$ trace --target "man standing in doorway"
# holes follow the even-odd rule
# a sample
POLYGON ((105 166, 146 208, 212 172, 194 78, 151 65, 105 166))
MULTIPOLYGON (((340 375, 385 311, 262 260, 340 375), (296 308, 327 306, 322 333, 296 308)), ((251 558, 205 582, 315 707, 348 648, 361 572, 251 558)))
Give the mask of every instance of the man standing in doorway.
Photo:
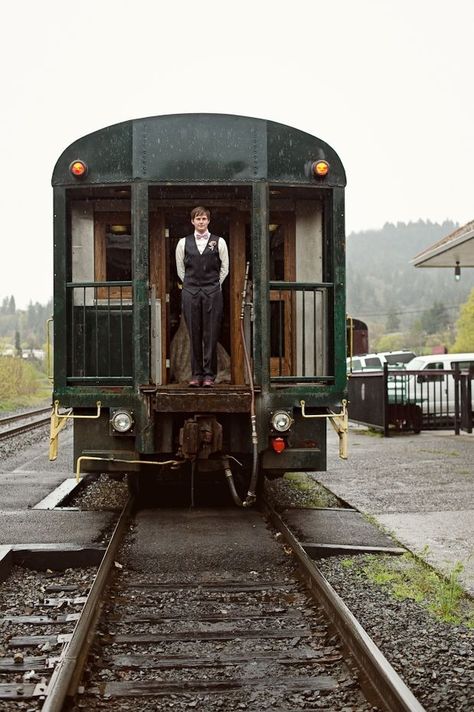
POLYGON ((177 274, 183 283, 182 296, 182 311, 190 337, 191 351, 191 364, 192 376, 188 386, 195 387, 213 387, 217 371, 217 346, 223 311, 222 285, 229 271, 229 262, 227 246, 223 238, 212 235, 208 229, 210 221, 210 210, 199 205, 191 211, 191 222, 194 228, 194 233, 180 239, 176 249, 177 274))

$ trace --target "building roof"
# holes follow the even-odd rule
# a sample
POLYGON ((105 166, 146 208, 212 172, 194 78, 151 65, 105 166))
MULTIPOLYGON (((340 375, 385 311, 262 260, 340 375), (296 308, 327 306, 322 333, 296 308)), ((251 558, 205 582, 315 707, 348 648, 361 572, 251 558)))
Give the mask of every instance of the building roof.
POLYGON ((414 257, 410 262, 416 267, 445 267, 454 268, 458 262, 461 267, 474 267, 474 220, 473 220, 444 237, 414 257))

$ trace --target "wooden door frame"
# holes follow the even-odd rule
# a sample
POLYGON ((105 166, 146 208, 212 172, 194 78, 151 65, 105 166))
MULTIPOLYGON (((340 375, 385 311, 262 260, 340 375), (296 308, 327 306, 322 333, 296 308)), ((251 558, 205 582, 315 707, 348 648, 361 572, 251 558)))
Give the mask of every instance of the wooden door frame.
POLYGON ((161 363, 162 367, 161 380, 162 384, 167 384, 169 372, 167 365, 167 359, 169 351, 169 337, 168 330, 169 316, 167 267, 169 258, 169 251, 165 233, 165 215, 163 210, 154 210, 149 213, 149 280, 150 288, 155 287, 156 297, 161 303, 161 363))
POLYGON ((250 221, 250 212, 245 212, 234 210, 230 213, 229 230, 229 267, 230 289, 229 293, 230 307, 230 347, 231 369, 231 382, 236 385, 245 384, 244 350, 241 333, 241 312, 242 292, 244 284, 246 264, 245 253, 245 224, 250 221))
MULTIPOLYGON (((293 361, 296 353, 295 344, 295 304, 292 292, 286 290, 281 292, 272 289, 269 294, 270 302, 284 301, 284 323, 285 327, 284 338, 284 357, 270 357, 270 376, 290 376, 293 371, 293 361)), ((270 224, 277 224, 283 227, 284 231, 284 281, 293 282, 296 278, 296 247, 295 243, 296 233, 294 212, 271 211, 269 220, 270 224)), ((269 322, 271 329, 271 318, 269 322)))

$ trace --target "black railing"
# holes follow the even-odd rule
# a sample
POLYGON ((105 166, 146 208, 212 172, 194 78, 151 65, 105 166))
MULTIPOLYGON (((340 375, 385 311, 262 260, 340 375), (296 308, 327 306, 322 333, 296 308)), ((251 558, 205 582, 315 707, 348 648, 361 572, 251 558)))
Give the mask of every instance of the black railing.
POLYGON ((98 383, 129 384, 133 381, 132 281, 119 282, 95 282, 67 283, 68 370, 67 375, 67 383, 98 383))
MULTIPOLYGON (((460 429, 472 434, 473 429, 474 411, 474 406, 472 392, 472 387, 473 373, 465 371, 456 371, 456 374, 459 378, 460 404, 460 412, 459 429, 460 429)), ((459 432, 457 428, 456 432, 459 432)))
POLYGON ((457 435, 461 429, 472 433, 473 410, 471 381, 473 376, 469 371, 449 370, 427 370, 419 371, 391 369, 385 364, 383 372, 358 372, 350 375, 348 391, 349 399, 349 418, 353 420, 384 431, 385 435, 389 434, 390 428, 418 432, 422 429, 439 429, 454 428, 457 435))
POLYGON ((280 384, 297 382, 308 383, 333 382, 334 378, 331 355, 328 351, 328 325, 332 303, 333 283, 316 283, 271 281, 269 285, 270 291, 270 360, 271 382, 280 384))

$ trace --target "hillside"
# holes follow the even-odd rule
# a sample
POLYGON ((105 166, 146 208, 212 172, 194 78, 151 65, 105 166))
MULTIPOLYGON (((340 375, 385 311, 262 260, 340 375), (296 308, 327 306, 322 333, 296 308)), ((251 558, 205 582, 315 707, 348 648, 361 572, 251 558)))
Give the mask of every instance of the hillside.
POLYGON ((454 230, 458 224, 444 221, 443 225, 421 221, 414 223, 387 224, 381 229, 348 234, 347 242, 347 313, 370 323, 386 324, 390 312, 395 312, 400 320, 400 328, 406 329, 437 301, 443 304, 452 323, 456 321, 458 314, 458 305, 466 301, 474 283, 474 270, 463 271, 460 282, 454 282, 453 269, 415 268, 409 263, 417 254, 454 230))

